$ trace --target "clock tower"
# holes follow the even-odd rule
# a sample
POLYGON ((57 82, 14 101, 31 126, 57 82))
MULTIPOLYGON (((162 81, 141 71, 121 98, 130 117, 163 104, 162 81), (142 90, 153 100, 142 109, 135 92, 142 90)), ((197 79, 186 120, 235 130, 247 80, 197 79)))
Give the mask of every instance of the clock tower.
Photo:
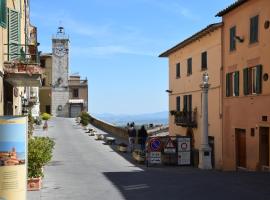
POLYGON ((69 89, 68 85, 69 69, 69 39, 67 35, 66 36, 65 31, 63 27, 59 27, 57 33, 52 39, 52 82, 51 101, 52 99, 51 106, 51 113, 53 116, 62 117, 68 117, 69 115, 69 107, 68 103, 69 97, 69 89))

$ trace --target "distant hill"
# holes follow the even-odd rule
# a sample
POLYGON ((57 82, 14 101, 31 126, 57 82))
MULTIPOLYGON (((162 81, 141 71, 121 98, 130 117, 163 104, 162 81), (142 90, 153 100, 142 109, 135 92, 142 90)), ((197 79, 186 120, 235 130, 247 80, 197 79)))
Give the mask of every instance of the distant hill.
POLYGON ((117 115, 109 113, 97 114, 91 114, 95 117, 102 120, 116 125, 121 126, 125 125, 130 122, 136 122, 134 123, 138 125, 143 124, 151 124, 149 123, 158 124, 164 124, 164 125, 168 124, 168 118, 169 114, 168 111, 162 111, 164 112, 149 113, 134 115, 129 115, 123 114, 117 115))

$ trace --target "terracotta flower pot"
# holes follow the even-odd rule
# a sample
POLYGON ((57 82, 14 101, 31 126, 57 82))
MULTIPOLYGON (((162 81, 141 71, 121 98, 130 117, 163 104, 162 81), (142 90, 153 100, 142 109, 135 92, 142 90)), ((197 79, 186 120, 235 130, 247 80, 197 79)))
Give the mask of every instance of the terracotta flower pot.
POLYGON ((30 191, 37 191, 41 189, 42 180, 40 176, 39 178, 28 178, 27 183, 27 190, 30 191))
POLYGON ((121 152, 127 152, 127 146, 124 146, 118 145, 118 150, 121 152))

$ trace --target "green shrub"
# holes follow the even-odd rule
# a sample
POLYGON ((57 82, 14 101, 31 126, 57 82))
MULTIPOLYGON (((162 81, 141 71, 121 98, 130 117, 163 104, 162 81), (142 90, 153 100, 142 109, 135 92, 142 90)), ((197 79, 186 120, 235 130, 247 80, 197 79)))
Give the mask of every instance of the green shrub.
POLYGON ((55 143, 51 138, 47 137, 34 137, 30 139, 29 138, 28 147, 28 177, 30 178, 34 178, 43 177, 44 175, 41 169, 45 165, 52 159, 54 146, 55 146, 55 143))
POLYGON ((88 125, 90 120, 90 116, 87 112, 83 111, 84 112, 81 112, 79 116, 81 120, 80 122, 83 126, 87 126, 88 125))
POLYGON ((51 115, 47 113, 43 113, 41 116, 42 120, 49 120, 51 117, 51 115))

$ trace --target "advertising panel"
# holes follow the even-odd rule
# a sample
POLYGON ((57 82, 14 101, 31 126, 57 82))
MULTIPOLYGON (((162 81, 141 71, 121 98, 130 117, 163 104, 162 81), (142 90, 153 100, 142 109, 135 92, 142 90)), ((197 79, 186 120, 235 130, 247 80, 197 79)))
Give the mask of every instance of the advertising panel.
POLYGON ((8 117, 0 117, 0 199, 9 200, 26 200, 26 194, 27 170, 26 166, 27 150, 27 117, 14 117, 16 116, 8 117))

